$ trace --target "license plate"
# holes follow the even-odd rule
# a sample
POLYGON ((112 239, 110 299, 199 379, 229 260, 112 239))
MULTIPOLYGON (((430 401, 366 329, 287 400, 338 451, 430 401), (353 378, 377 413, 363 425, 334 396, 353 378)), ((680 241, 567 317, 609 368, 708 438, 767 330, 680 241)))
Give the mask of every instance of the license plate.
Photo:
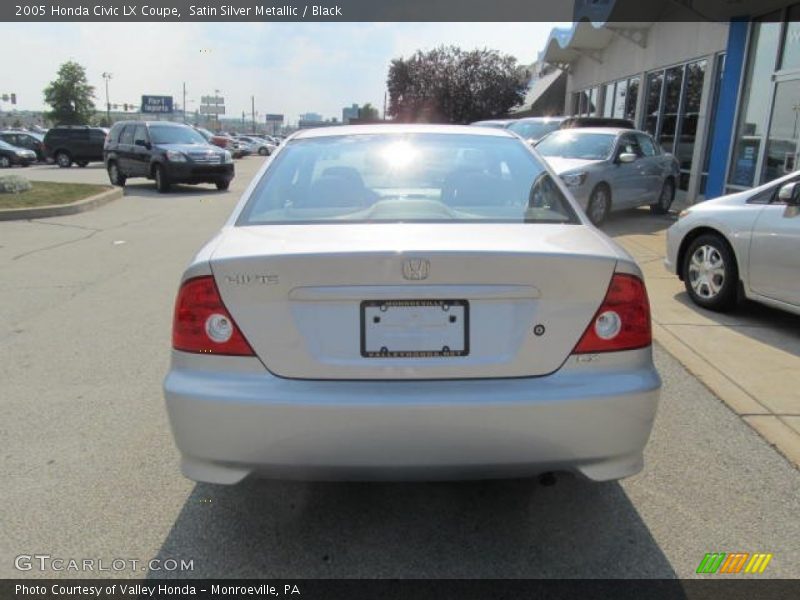
POLYGON ((467 300, 367 300, 361 302, 361 356, 368 358, 459 357, 469 355, 469 305, 467 300))

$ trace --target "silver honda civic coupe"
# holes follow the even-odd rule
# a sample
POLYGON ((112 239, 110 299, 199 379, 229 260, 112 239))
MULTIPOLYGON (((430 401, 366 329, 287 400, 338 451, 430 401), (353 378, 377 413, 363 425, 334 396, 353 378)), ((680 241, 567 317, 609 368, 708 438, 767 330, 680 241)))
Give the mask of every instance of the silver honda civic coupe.
POLYGON ((184 273, 175 303, 171 367, 164 382, 166 405, 185 476, 200 481, 231 485, 251 475, 288 479, 467 479, 527 476, 549 471, 572 471, 597 481, 619 479, 640 471, 662 384, 652 361, 650 307, 640 271, 632 257, 588 221, 562 182, 526 142, 506 130, 463 126, 372 125, 300 131, 283 143, 253 180, 222 230, 199 251, 184 273))

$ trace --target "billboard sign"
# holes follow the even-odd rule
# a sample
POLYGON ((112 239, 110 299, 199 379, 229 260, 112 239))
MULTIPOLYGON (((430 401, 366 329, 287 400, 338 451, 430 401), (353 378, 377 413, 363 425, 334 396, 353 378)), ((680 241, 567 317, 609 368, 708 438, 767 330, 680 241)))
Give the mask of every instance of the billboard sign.
POLYGON ((280 114, 266 114, 266 122, 283 122, 284 120, 284 115, 280 114))
POLYGON ((201 96, 201 104, 206 105, 220 105, 224 104, 224 97, 218 96, 201 96))
POLYGON ((225 105, 201 105, 199 109, 200 114, 209 115, 225 115, 225 105))
POLYGON ((166 96, 142 95, 141 112, 144 113, 148 113, 171 114, 173 111, 173 96, 166 96))

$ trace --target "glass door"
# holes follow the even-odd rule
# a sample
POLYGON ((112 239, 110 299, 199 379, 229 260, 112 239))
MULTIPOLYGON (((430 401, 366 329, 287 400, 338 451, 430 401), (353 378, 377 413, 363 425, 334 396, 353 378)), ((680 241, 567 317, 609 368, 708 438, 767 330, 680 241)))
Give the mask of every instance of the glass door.
POLYGON ((765 156, 763 162, 763 175, 762 184, 792 172, 798 169, 798 135, 800 124, 800 78, 778 80, 775 85, 772 114, 768 133, 765 156))

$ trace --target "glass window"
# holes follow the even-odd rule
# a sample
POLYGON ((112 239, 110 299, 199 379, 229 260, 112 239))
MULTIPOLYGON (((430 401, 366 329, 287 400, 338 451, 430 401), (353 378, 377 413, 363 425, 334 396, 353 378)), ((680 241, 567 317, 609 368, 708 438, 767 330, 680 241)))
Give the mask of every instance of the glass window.
POLYGON ((170 125, 154 125, 150 127, 150 134, 153 144, 193 144, 206 145, 206 139, 199 133, 190 127, 170 125))
POLYGON ((798 138, 800 110, 800 79, 779 82, 775 89, 774 101, 768 140, 764 160, 764 169, 762 183, 784 176, 796 170, 798 138))
POLYGON ((518 139, 495 136, 425 133, 377 133, 362 135, 340 135, 297 139, 287 143, 256 187, 238 221, 239 225, 275 223, 313 223, 440 222, 577 223, 576 215, 538 158, 518 139))
POLYGON ((619 153, 629 153, 634 154, 639 157, 645 156, 643 150, 640 146, 635 135, 625 135, 620 139, 619 153))
POLYGON ((756 164, 766 133, 765 129, 770 110, 769 103, 769 96, 771 88, 771 76, 774 71, 781 29, 780 14, 776 13, 754 23, 751 35, 750 53, 746 70, 747 76, 742 93, 741 107, 729 177, 729 184, 750 187, 758 183, 756 175, 756 164))
POLYGON ((124 128, 120 136, 119 143, 122 144, 133 145, 134 130, 136 128, 132 125, 128 125, 124 127, 124 128))
POLYGON ((780 69, 796 69, 800 68, 800 5, 795 5, 789 9, 788 19, 784 41, 783 50, 780 63, 780 69))
POLYGON ((147 142, 148 138, 146 129, 144 125, 137 125, 134 134, 134 144, 141 142, 147 142))
POLYGON ((686 80, 684 89, 683 114, 680 120, 680 132, 675 149, 675 154, 680 164, 681 174, 678 186, 684 190, 688 189, 689 172, 691 168, 697 131, 703 85, 707 62, 704 60, 686 64, 686 80))
POLYGON ((665 73, 665 83, 664 106, 661 119, 661 130, 658 136, 659 141, 662 147, 665 152, 673 152, 680 103, 683 78, 683 66, 667 69, 665 73))
POLYGON ((644 125, 644 129, 653 135, 657 135, 658 118, 660 107, 660 101, 662 84, 664 75, 663 71, 648 74, 647 79, 647 98, 645 110, 644 125))
POLYGON ((642 134, 635 134, 638 141, 644 156, 655 156, 658 152, 655 145, 653 140, 648 135, 642 134))
POLYGON ((609 116, 616 118, 626 118, 626 102, 627 88, 628 84, 627 80, 624 80, 617 82, 614 99, 614 107, 613 111, 609 116))
POLYGON ((583 132, 578 129, 556 131, 545 138, 536 146, 536 150, 544 156, 549 156, 588 160, 603 160, 609 157, 613 149, 615 138, 613 134, 583 132))
POLYGON ((589 103, 587 108, 587 112, 588 116, 597 116, 598 114, 597 108, 598 100, 598 88, 593 88, 589 90, 589 103))
POLYGON ((604 86, 605 93, 602 116, 607 117, 612 117, 614 108, 615 88, 615 83, 611 83, 604 86))
POLYGON ((638 77, 628 79, 626 91, 625 113, 624 117, 634 122, 636 112, 636 108, 640 83, 640 78, 638 77))

